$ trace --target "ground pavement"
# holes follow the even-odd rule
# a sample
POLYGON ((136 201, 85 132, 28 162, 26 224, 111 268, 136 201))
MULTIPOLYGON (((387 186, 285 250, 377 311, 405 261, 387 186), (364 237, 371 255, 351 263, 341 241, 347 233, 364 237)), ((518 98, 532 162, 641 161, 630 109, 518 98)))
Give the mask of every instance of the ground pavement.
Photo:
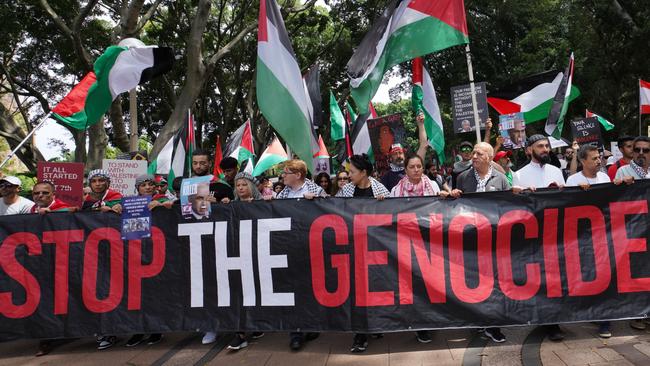
POLYGON ((564 341, 556 343, 546 340, 540 328, 531 326, 511 328, 503 330, 508 339, 505 343, 497 344, 470 330, 449 330, 432 332, 433 341, 428 344, 417 343, 413 332, 387 334, 382 339, 370 339, 369 349, 363 354, 349 354, 352 334, 323 334, 318 339, 308 343, 299 353, 290 351, 288 345, 289 339, 286 333, 267 333, 262 339, 250 341, 247 348, 234 352, 226 349, 227 344, 232 338, 232 334, 222 335, 213 345, 201 345, 199 334, 185 333, 166 334, 161 343, 151 346, 144 344, 131 348, 125 348, 125 336, 113 347, 103 351, 97 351, 95 339, 89 338, 71 340, 57 346, 53 352, 43 357, 34 357, 38 341, 30 340, 5 341, 0 343, 0 365, 76 365, 206 365, 273 366, 277 365, 306 366, 370 365, 374 366, 429 365, 441 366, 454 365, 485 366, 534 365, 559 366, 650 365, 650 331, 639 331, 631 329, 626 321, 612 323, 613 337, 607 340, 598 338, 596 324, 586 323, 563 326, 567 336, 564 341))

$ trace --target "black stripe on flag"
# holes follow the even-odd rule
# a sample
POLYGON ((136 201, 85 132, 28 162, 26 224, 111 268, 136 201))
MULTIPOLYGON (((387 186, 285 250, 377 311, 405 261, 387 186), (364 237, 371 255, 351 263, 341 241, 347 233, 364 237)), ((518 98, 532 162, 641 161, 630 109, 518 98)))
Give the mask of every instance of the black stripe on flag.
POLYGON ((141 76, 139 83, 140 85, 149 81, 154 78, 171 70, 173 66, 175 59, 174 52, 172 48, 168 47, 156 47, 152 48, 153 52, 153 66, 143 70, 141 76))
POLYGON ((289 52, 295 59, 297 59, 294 52, 283 21, 279 6, 275 0, 263 0, 266 1, 266 12, 268 21, 278 30, 279 39, 282 44, 289 52))

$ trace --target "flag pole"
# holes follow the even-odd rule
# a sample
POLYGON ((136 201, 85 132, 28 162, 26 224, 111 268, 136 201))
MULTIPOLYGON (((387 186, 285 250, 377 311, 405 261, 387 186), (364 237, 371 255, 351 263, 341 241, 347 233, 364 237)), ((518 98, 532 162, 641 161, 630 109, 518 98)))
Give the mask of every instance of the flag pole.
POLYGON ((42 119, 37 126, 34 127, 27 135, 18 145, 17 147, 13 149, 9 155, 0 164, 0 168, 4 167, 6 164, 15 154, 26 142, 47 120, 51 115, 52 113, 50 110, 42 119))
POLYGON ((134 88, 129 91, 129 103, 130 125, 130 151, 138 151, 138 140, 137 103, 137 90, 138 89, 134 88))
POLYGON ((480 120, 479 116, 478 111, 474 78, 470 49, 469 43, 467 43, 465 48, 467 61, 469 81, 470 81, 470 88, 472 99, 473 112, 474 116, 475 128, 477 143, 481 142, 480 125, 480 120))
POLYGON ((642 136, 642 114, 641 94, 641 79, 639 79, 639 136, 642 136))

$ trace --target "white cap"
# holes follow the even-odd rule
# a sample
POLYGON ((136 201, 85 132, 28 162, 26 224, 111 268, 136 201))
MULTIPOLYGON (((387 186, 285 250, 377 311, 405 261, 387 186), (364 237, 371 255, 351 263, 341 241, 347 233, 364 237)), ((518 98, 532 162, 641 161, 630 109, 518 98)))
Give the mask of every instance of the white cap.
POLYGON ((6 176, 2 178, 1 177, 0 182, 5 181, 13 185, 18 186, 22 186, 22 183, 20 179, 14 176, 6 176))
POLYGON ((606 162, 606 166, 612 165, 616 163, 617 159, 613 156, 610 156, 607 160, 606 162))

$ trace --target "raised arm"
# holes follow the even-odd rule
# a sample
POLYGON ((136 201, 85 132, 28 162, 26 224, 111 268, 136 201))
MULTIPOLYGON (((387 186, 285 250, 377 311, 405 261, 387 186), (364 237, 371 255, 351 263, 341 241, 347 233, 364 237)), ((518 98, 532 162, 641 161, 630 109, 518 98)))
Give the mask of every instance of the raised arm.
POLYGON ((424 120, 425 118, 423 113, 420 113, 416 118, 418 129, 418 134, 419 146, 417 151, 417 155, 420 156, 423 161, 425 161, 426 152, 428 147, 428 142, 426 132, 424 125, 424 120))

